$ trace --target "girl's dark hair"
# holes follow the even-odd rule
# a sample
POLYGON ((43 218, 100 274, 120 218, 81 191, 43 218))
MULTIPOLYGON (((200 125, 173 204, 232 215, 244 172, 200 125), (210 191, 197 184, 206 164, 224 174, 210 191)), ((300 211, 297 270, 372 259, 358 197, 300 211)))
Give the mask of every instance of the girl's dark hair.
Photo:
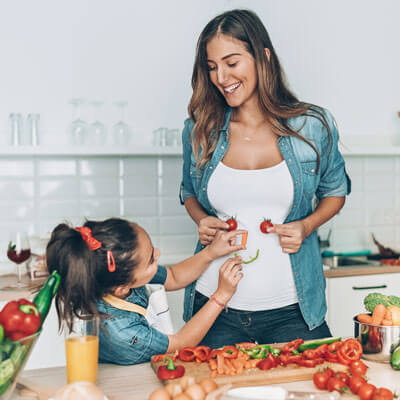
POLYGON ((223 124, 227 105, 223 96, 210 80, 207 61, 207 45, 216 35, 221 34, 227 35, 242 42, 255 61, 258 86, 258 96, 260 105, 277 135, 294 136, 308 143, 316 153, 319 168, 320 157, 316 148, 312 143, 290 127, 288 123, 288 118, 304 115, 312 116, 319 119, 327 130, 331 142, 331 133, 325 117, 320 108, 311 104, 299 101, 288 87, 279 60, 266 29, 259 17, 253 11, 236 9, 222 13, 210 21, 203 30, 198 40, 192 78, 193 93, 188 108, 189 115, 195 123, 192 133, 194 153, 196 157, 198 168, 209 162, 217 144, 220 130, 223 124), (265 52, 265 48, 269 48, 270 54, 269 60, 265 52), (216 135, 211 133, 215 130, 216 135))
POLYGON ((133 224, 123 219, 113 218, 103 221, 86 221, 84 225, 92 230, 92 236, 103 244, 99 249, 92 251, 82 237, 80 232, 64 223, 58 225, 53 231, 46 250, 47 266, 50 273, 56 269, 61 277, 60 285, 55 300, 59 321, 64 320, 71 330, 73 317, 80 314, 99 315, 95 302, 107 294, 112 292, 113 288, 134 281, 133 273, 138 261, 134 254, 138 243, 137 236, 137 230, 133 224), (115 260, 116 268, 115 272, 109 272, 107 261, 107 250, 111 250, 115 260))

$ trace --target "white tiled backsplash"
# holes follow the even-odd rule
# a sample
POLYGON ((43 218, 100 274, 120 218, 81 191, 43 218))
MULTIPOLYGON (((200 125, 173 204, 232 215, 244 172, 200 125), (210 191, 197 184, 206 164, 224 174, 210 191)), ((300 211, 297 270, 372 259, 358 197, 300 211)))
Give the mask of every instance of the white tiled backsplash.
MULTIPOLYGON (((9 230, 16 227, 25 229, 32 233, 42 233, 50 231, 60 222, 67 221, 79 226, 85 218, 102 219, 112 216, 120 216, 139 223, 149 232, 155 245, 160 248, 162 255, 161 262, 172 262, 192 253, 196 243, 196 227, 179 202, 178 194, 181 176, 181 156, 134 156, 125 158, 113 157, 3 157, 0 161, 0 235, 1 261, 5 261, 9 230)), ((319 230, 320 236, 326 236, 328 229, 332 227, 331 248, 340 251, 368 249, 377 250, 370 237, 372 231, 382 243, 400 251, 400 156, 353 157, 346 157, 347 170, 352 180, 352 191, 341 213, 319 230)))

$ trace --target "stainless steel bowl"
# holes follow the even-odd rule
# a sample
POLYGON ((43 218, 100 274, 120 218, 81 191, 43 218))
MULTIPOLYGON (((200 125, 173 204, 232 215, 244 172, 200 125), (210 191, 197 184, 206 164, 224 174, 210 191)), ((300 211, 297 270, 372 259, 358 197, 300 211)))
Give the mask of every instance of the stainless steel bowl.
POLYGON ((400 343, 400 326, 381 326, 359 322, 356 315, 353 319, 354 323, 354 337, 362 344, 363 354, 362 358, 377 362, 386 363, 390 363, 391 355, 393 351, 400 343))

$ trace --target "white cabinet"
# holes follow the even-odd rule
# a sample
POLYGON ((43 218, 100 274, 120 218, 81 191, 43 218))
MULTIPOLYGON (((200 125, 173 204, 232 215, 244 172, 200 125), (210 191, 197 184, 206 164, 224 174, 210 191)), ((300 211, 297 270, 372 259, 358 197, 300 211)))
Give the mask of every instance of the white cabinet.
POLYGON ((328 306, 327 321, 333 336, 354 336, 354 328, 353 317, 362 312, 366 312, 363 301, 368 294, 374 292, 378 292, 389 295, 400 295, 400 273, 394 273, 392 274, 383 274, 367 275, 343 277, 327 278, 327 300, 328 306))

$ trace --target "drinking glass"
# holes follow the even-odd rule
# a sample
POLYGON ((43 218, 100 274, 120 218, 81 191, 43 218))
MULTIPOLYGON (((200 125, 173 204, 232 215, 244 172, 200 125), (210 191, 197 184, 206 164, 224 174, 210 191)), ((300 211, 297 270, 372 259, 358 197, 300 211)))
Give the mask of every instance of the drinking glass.
POLYGON ((81 106, 86 102, 81 98, 74 98, 70 102, 74 109, 74 119, 71 123, 69 127, 69 132, 72 144, 77 145, 81 145, 87 143, 88 129, 88 125, 85 121, 81 119, 81 106))
POLYGON ((106 140, 107 132, 105 125, 100 120, 100 115, 101 109, 104 103, 105 102, 99 101, 93 101, 89 104, 91 104, 93 108, 93 121, 90 125, 90 135, 89 144, 96 146, 98 146, 106 144, 106 140))
POLYGON ((10 234, 10 240, 8 246, 7 252, 7 256, 12 262, 16 264, 17 270, 17 283, 9 287, 20 288, 26 287, 29 285, 22 282, 22 273, 21 268, 22 264, 29 260, 31 253, 30 245, 27 233, 22 231, 18 231, 10 234))
POLYGON ((11 137, 10 144, 14 146, 18 146, 21 145, 21 137, 23 128, 23 124, 22 115, 19 113, 12 113, 9 115, 10 121, 10 129, 11 137))
POLYGON ((114 102, 114 106, 120 110, 120 119, 113 127, 113 140, 114 144, 119 145, 126 145, 130 143, 131 137, 131 129, 129 125, 124 121, 124 111, 128 104, 126 101, 118 101, 114 102))
POLYGON ((97 383, 98 363, 99 335, 99 317, 90 315, 81 314, 79 317, 74 317, 71 331, 64 322, 63 326, 65 337, 66 364, 67 374, 67 382, 70 383, 82 381, 97 383))
POLYGON ((31 145, 35 146, 39 145, 39 126, 40 114, 30 113, 27 117, 27 131, 30 138, 30 141, 31 145))

